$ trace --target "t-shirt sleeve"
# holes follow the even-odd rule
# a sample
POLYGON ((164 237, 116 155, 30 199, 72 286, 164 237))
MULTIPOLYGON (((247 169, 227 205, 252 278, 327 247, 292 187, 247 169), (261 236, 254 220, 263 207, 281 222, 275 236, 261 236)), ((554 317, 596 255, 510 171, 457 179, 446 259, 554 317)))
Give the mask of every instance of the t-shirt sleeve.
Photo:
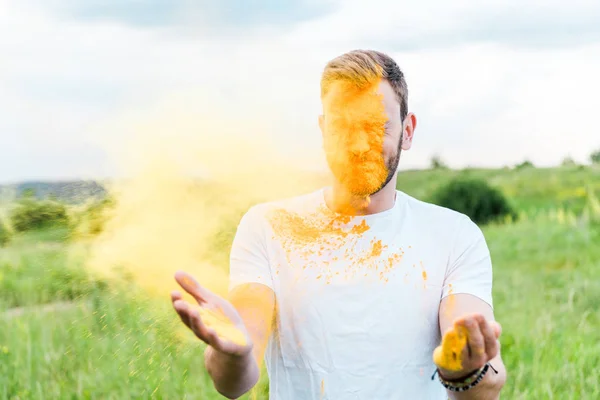
POLYGON ((459 224, 451 251, 442 294, 442 298, 452 294, 471 294, 481 299, 493 307, 492 290, 493 273, 490 253, 482 231, 469 217, 463 216, 459 224))
POLYGON ((264 225, 266 221, 264 217, 257 206, 254 206, 242 217, 236 231, 232 245, 230 256, 230 265, 229 288, 230 290, 239 285, 249 283, 259 283, 267 286, 273 289, 271 271, 266 248, 266 240, 264 225))

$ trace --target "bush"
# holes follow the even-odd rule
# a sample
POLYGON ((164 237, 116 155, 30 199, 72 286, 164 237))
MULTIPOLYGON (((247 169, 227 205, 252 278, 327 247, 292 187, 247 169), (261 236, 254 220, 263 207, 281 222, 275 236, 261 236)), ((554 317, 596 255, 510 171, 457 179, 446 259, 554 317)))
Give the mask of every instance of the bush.
POLYGON ((431 160, 430 163, 431 169, 447 169, 447 167, 439 155, 434 155, 431 160))
POLYGON ((49 200, 38 201, 29 197, 20 200, 10 214, 12 225, 15 231, 20 232, 54 226, 68 226, 68 219, 66 207, 62 204, 58 202, 49 200))
POLYGON ((508 217, 516 219, 517 215, 510 205, 504 194, 497 189, 490 186, 483 180, 462 177, 452 180, 451 182, 440 188, 434 193, 432 203, 466 214, 477 224, 483 224, 504 219, 508 217))
POLYGON ((594 164, 600 164, 600 150, 598 150, 594 152, 590 155, 590 161, 594 164))
POLYGON ((6 245, 10 240, 12 235, 11 234, 10 230, 8 228, 0 218, 0 247, 2 247, 6 245))
POLYGON ((107 197, 100 200, 95 200, 84 206, 82 210, 75 215, 73 219, 73 229, 75 236, 84 237, 99 235, 104 229, 105 224, 110 217, 110 213, 114 210, 115 202, 111 197, 107 197))
POLYGON ((533 168, 535 167, 533 163, 528 160, 526 160, 521 163, 516 165, 515 167, 517 170, 522 169, 529 168, 533 168))
POLYGON ((561 164, 561 166, 566 167, 570 167, 575 166, 577 165, 575 161, 571 157, 568 157, 564 158, 561 164))

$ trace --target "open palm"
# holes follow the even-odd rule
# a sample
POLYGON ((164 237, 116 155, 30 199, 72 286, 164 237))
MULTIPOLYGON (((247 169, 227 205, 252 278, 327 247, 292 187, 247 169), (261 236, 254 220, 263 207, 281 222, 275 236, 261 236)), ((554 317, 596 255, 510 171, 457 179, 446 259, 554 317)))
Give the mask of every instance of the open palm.
POLYGON ((183 300, 181 293, 176 291, 171 293, 173 306, 184 324, 200 339, 216 350, 226 354, 243 356, 251 352, 253 345, 242 319, 234 307, 226 300, 203 287, 190 275, 179 270, 175 275, 175 279, 181 287, 197 301, 199 307, 194 306, 183 300))

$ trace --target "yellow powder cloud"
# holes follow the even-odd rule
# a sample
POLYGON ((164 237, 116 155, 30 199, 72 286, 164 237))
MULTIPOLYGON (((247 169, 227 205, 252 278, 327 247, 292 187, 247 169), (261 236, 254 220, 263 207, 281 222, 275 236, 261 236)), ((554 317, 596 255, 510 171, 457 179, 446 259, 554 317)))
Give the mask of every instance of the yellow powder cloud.
POLYGON ((114 181, 108 189, 117 202, 103 232, 92 241, 89 265, 94 271, 110 275, 120 269, 147 290, 165 296, 171 289, 178 289, 173 277, 174 272, 181 269, 193 274, 202 285, 219 294, 226 295, 229 246, 239 219, 250 206, 259 202, 299 195, 328 183, 325 175, 310 170, 322 155, 316 153, 292 156, 274 145, 270 127, 256 118, 238 118, 206 99, 195 99, 202 106, 189 107, 190 97, 172 97, 150 115, 124 116, 101 127, 114 133, 104 144, 115 161, 122 179, 114 181))

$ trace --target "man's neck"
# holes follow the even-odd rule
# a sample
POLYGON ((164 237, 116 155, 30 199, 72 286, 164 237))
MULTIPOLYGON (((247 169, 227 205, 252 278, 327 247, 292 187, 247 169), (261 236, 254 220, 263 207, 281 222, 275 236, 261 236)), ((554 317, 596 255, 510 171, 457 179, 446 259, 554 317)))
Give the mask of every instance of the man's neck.
POLYGON ((351 215, 365 215, 376 214, 393 208, 396 200, 396 174, 385 187, 375 194, 370 196, 368 200, 351 194, 340 185, 336 183, 332 187, 327 189, 325 193, 325 200, 328 208, 337 213, 351 215))

